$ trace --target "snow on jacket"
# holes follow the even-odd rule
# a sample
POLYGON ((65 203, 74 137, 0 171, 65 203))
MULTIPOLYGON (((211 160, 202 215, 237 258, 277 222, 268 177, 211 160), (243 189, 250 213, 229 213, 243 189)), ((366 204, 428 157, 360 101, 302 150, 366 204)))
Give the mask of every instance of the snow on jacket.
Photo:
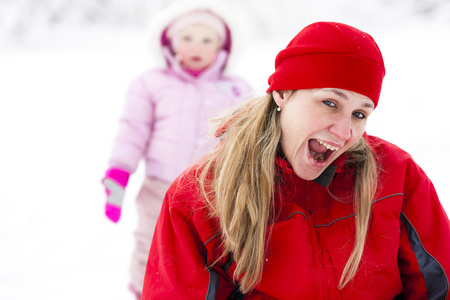
POLYGON ((272 233, 269 241, 262 279, 253 292, 242 296, 232 278, 235 267, 231 255, 213 266, 221 251, 220 232, 217 220, 210 218, 195 179, 195 168, 188 171, 174 182, 166 195, 156 228, 148 262, 142 299, 243 299, 303 299, 449 299, 450 249, 450 223, 431 182, 423 171, 406 152, 383 140, 369 136, 381 161, 381 174, 376 198, 373 202, 371 223, 363 256, 355 278, 340 291, 337 287, 344 267, 353 248, 355 231, 353 206, 351 198, 354 172, 352 164, 346 164, 337 169, 328 187, 298 178, 285 160, 277 158, 276 162, 282 183, 277 186, 275 203, 282 203, 277 221, 272 224, 272 233))
POLYGON ((165 35, 165 29, 177 15, 193 8, 192 3, 196 4, 199 8, 208 8, 222 17, 224 11, 216 12, 213 6, 208 4, 198 5, 197 1, 192 2, 186 1, 191 5, 177 6, 177 10, 170 9, 153 23, 151 38, 154 43, 160 46, 152 52, 157 56, 162 55, 160 63, 165 65, 146 72, 134 80, 127 94, 127 98, 120 122, 119 129, 109 161, 110 166, 122 168, 132 173, 135 171, 141 158, 145 159, 147 176, 157 178, 171 182, 185 169, 193 162, 215 146, 216 141, 207 138, 208 134, 208 119, 218 115, 222 110, 234 106, 239 101, 250 94, 251 89, 247 82, 238 76, 226 76, 222 73, 228 65, 229 58, 233 54, 230 49, 235 51, 237 47, 235 41, 239 35, 238 31, 232 31, 233 27, 227 23, 230 33, 224 49, 220 50, 213 64, 196 77, 192 76, 183 69, 172 53, 165 35))

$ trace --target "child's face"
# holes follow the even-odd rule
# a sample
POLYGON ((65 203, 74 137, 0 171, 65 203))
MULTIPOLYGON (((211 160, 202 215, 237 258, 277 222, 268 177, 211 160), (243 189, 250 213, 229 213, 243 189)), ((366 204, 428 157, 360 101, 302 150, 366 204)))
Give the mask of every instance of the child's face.
POLYGON ((193 24, 180 30, 178 45, 175 53, 180 59, 182 65, 187 68, 193 70, 202 70, 208 67, 213 62, 220 47, 219 35, 211 27, 201 24, 193 24))

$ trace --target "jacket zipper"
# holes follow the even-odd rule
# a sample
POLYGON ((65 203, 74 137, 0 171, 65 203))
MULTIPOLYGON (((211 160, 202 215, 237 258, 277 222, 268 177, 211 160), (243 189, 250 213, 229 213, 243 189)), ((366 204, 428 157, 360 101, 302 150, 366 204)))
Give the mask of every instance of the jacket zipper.
MULTIPOLYGON (((314 212, 308 209, 311 217, 310 228, 313 236, 314 242, 314 251, 318 266, 316 272, 318 289, 318 299, 328 299, 326 289, 326 275, 324 267, 324 263, 323 252, 321 248, 320 243, 319 233, 315 227, 314 216, 314 212)), ((312 200, 310 198, 311 192, 311 187, 312 181, 305 181, 304 189, 305 197, 308 203, 312 200)))

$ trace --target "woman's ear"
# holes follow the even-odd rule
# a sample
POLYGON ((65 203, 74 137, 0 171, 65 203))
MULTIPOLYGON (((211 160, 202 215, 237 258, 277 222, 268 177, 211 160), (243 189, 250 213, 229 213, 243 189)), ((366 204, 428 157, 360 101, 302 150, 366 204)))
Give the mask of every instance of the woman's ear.
POLYGON ((284 105, 287 100, 288 96, 289 96, 288 91, 282 90, 278 91, 274 90, 272 93, 273 98, 277 105, 278 106, 282 109, 284 108, 284 105))

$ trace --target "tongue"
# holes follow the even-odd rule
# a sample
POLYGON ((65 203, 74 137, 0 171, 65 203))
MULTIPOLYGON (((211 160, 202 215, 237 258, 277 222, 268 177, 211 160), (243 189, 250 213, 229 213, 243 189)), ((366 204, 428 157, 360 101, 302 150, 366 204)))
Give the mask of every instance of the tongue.
POLYGON ((324 146, 320 144, 317 140, 313 139, 314 140, 309 140, 309 146, 310 150, 316 153, 323 153, 327 152, 328 149, 324 146))

